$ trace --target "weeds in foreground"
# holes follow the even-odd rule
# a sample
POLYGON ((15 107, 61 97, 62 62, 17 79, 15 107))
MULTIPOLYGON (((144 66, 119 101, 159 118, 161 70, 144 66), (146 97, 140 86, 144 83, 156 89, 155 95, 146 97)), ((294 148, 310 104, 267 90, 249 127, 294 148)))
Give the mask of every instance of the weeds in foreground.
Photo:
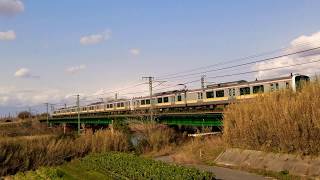
POLYGON ((210 137, 196 137, 184 142, 177 150, 172 156, 175 162, 182 163, 194 164, 199 163, 204 163, 209 165, 213 165, 214 164, 214 160, 218 157, 221 152, 225 150, 225 146, 221 136, 212 136, 210 137))
POLYGON ((11 174, 15 174, 16 172, 36 169, 41 166, 49 166, 61 164, 74 158, 82 157, 92 152, 121 151, 128 151, 129 147, 128 139, 125 134, 116 131, 112 133, 110 130, 104 130, 96 133, 88 132, 78 137, 76 136, 65 136, 59 137, 51 136, 47 136, 23 139, 19 138, 0 138, 0 176, 11 174))

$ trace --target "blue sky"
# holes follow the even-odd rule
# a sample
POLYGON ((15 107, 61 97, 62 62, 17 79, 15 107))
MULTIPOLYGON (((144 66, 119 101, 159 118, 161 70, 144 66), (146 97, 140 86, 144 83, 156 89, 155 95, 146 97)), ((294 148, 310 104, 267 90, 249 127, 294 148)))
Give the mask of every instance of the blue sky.
MULTIPOLYGON (((77 93, 92 94, 99 91, 124 87, 140 80, 143 75, 161 75, 213 64, 236 58, 273 50, 288 46, 295 39, 304 35, 311 36, 320 30, 319 12, 320 1, 310 0, 256 1, 252 0, 242 1, 222 1, 206 0, 200 1, 164 0, 160 1, 140 0, 134 1, 78 0, 58 1, 40 0, 0 0, 0 32, 14 31, 16 37, 9 40, 0 40, 0 57, 1 61, 0 82, 0 107, 6 112, 12 107, 33 105, 48 101, 56 101, 60 98, 77 93), (97 38, 89 43, 81 43, 81 38, 86 37, 89 42, 95 34, 97 38)), ((232 77, 236 80, 241 77, 232 77)), ((148 88, 144 86, 139 89, 148 88)))

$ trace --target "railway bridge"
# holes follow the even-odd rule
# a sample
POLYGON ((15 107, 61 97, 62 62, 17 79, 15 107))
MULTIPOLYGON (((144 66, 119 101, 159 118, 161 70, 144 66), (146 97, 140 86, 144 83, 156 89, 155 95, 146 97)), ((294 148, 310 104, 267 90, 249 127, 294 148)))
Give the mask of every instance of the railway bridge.
MULTIPOLYGON (((186 126, 203 127, 217 127, 222 126, 222 117, 223 115, 221 111, 198 111, 200 112, 194 111, 196 112, 172 112, 158 113, 154 115, 154 119, 156 122, 168 125, 186 126)), ((125 121, 135 120, 142 121, 146 121, 150 120, 150 113, 146 113, 142 114, 119 114, 113 115, 95 114, 81 115, 79 120, 77 116, 52 117, 44 118, 39 121, 43 123, 47 123, 50 125, 67 125, 74 126, 80 123, 82 125, 86 125, 103 126, 112 124, 114 121, 127 120, 125 121)))

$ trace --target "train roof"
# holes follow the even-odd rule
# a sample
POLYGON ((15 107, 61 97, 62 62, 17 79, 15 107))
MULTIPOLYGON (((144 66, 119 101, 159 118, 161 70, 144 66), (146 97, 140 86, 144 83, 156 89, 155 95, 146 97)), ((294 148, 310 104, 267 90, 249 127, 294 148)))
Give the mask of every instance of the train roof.
POLYGON ((257 79, 253 81, 248 81, 250 82, 243 80, 237 81, 224 83, 208 85, 207 88, 217 88, 228 87, 237 85, 241 85, 252 84, 268 82, 273 81, 277 81, 282 80, 291 79, 292 76, 284 76, 286 77, 272 78, 260 80, 257 79))
POLYGON ((245 83, 249 83, 245 80, 241 80, 237 81, 227 82, 222 83, 214 84, 207 85, 207 88, 219 87, 223 87, 236 85, 245 83))

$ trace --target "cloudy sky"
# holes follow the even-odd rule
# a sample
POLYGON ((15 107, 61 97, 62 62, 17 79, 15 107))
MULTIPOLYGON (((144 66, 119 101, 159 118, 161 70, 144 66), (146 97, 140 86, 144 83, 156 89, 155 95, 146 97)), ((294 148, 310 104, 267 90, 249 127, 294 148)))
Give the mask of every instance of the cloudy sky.
MULTIPOLYGON (((195 1, 172 0, 152 1, 148 0, 128 1, 116 1, 94 0, 88 1, 70 0, 66 1, 32 0, 0 0, 0 113, 5 113, 30 106, 39 106, 46 102, 69 102, 74 100, 74 94, 79 93, 92 99, 101 97, 105 98, 112 95, 114 90, 124 89, 123 94, 147 90, 147 85, 134 86, 143 82, 141 76, 160 76, 202 67, 192 73, 216 68, 211 65, 253 55, 262 54, 259 58, 293 52, 305 49, 318 47, 320 40, 320 1, 316 0, 279 0, 257 1, 253 0, 243 1, 215 1, 211 0, 195 1)), ((207 73, 207 77, 249 70, 259 70, 300 63, 304 60, 312 61, 318 56, 311 53, 282 58, 272 62, 260 63, 234 70, 207 73)), ((312 63, 307 65, 290 67, 273 71, 263 71, 245 76, 206 80, 214 82, 243 79, 252 80, 252 79, 283 75, 292 72, 313 73, 319 69, 319 63, 312 63)), ((199 77, 168 79, 166 83, 154 84, 160 88, 170 87, 175 84, 201 78, 199 77)), ((198 82, 189 86, 200 86, 198 82)), ((231 64, 244 63, 234 61, 231 64)))

